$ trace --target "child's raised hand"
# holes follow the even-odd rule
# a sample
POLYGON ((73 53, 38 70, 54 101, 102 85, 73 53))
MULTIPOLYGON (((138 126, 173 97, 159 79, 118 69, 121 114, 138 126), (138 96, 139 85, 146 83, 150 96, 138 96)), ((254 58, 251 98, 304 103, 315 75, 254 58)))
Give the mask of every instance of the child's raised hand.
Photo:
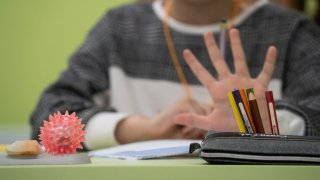
MULTIPOLYGON (((213 110, 208 116, 204 116, 193 114, 187 114, 187 113, 179 115, 175 118, 175 122, 178 124, 196 127, 206 130, 227 131, 239 131, 231 106, 228 99, 227 93, 235 88, 239 89, 244 88, 254 88, 256 96, 261 113, 261 117, 265 125, 268 120, 267 116, 265 100, 265 94, 273 72, 276 60, 277 49, 273 46, 269 47, 263 68, 258 77, 254 78, 251 77, 247 66, 246 59, 240 38, 239 31, 236 29, 230 29, 230 35, 231 45, 234 61, 235 71, 233 74, 228 67, 224 59, 220 53, 212 33, 206 33, 204 36, 205 43, 213 65, 218 73, 218 79, 213 77, 199 62, 190 50, 185 50, 183 54, 186 61, 193 72, 199 80, 208 90, 215 103, 213 110)), ((266 129, 267 133, 270 130, 266 129)))

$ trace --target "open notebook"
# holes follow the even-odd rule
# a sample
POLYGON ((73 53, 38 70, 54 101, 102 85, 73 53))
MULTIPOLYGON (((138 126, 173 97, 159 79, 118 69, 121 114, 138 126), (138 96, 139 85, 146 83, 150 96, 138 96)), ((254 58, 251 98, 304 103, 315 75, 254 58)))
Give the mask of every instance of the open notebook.
POLYGON ((201 143, 201 140, 154 140, 150 141, 146 141, 117 146, 115 147, 97 150, 89 152, 89 156, 94 157, 100 157, 133 160, 147 159, 165 157, 184 155, 189 154, 189 148, 191 143, 201 143))

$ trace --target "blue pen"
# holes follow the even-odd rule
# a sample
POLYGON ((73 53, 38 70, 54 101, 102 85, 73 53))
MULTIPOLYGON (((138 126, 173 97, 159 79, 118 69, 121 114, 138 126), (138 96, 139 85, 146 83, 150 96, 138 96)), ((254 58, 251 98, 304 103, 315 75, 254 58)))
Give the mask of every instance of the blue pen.
POLYGON ((236 90, 232 91, 233 96, 241 116, 245 126, 249 134, 250 133, 254 133, 254 132, 248 117, 248 113, 247 113, 242 100, 239 90, 236 90))

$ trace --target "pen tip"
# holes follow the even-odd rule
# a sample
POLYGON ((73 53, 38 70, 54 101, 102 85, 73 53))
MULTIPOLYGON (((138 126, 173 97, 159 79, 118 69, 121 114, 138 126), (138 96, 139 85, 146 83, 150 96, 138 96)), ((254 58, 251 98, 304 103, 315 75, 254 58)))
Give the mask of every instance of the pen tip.
POLYGON ((250 101, 251 100, 255 100, 255 97, 252 91, 250 91, 248 95, 250 101))

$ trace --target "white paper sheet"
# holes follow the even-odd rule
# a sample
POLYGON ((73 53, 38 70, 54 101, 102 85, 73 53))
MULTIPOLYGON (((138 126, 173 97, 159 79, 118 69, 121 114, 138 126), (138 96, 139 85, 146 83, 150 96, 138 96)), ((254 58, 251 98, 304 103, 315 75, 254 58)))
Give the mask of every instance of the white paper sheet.
POLYGON ((136 160, 143 159, 147 159, 172 156, 184 155, 189 153, 189 147, 191 143, 201 143, 201 140, 154 140, 150 141, 146 141, 117 146, 115 147, 98 150, 93 151, 89 152, 89 156, 94 157, 101 157, 110 158, 123 159, 130 160, 128 159, 136 160))

